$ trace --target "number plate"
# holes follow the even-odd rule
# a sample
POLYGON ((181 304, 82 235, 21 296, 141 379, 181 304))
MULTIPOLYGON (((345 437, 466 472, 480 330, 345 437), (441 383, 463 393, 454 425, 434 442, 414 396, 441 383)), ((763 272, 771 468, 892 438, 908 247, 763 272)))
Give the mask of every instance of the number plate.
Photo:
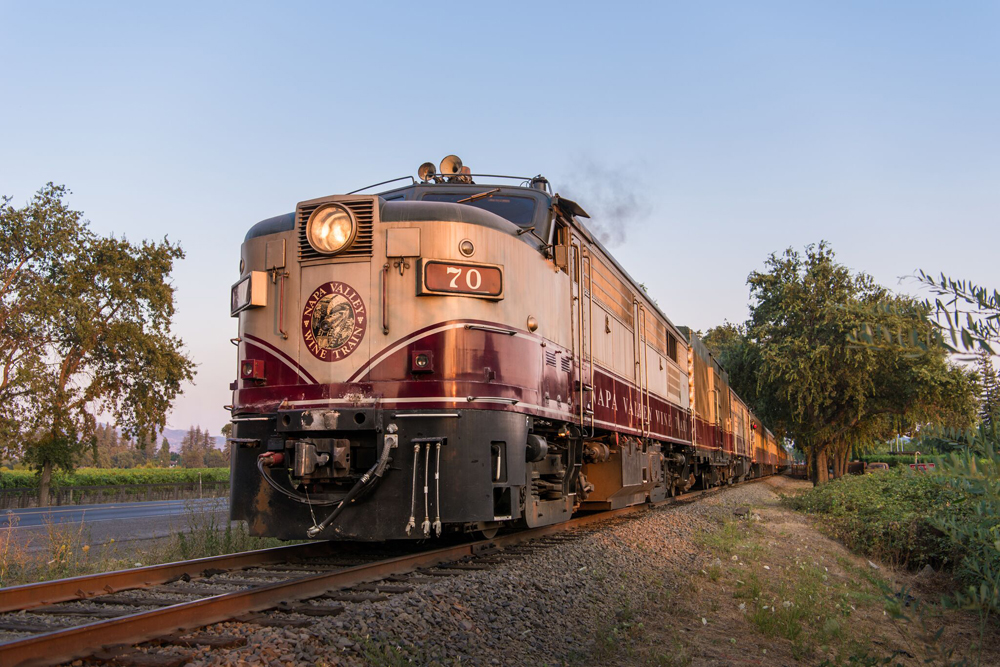
POLYGON ((503 272, 500 266, 441 260, 428 260, 420 259, 418 267, 418 276, 417 295, 457 295, 496 300, 503 299, 503 272))

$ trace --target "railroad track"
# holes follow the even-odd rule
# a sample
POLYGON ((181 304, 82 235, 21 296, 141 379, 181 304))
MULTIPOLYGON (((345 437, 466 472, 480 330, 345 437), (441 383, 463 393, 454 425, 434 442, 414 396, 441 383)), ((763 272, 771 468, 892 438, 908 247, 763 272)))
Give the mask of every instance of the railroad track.
MULTIPOLYGON (((490 539, 401 554, 387 553, 384 547, 368 545, 368 550, 326 542, 288 546, 0 589, 0 633, 23 635, 0 644, 0 666, 52 665, 84 657, 134 667, 170 667, 184 664, 191 654, 143 652, 136 645, 154 640, 165 646, 231 648, 245 643, 245 638, 196 634, 199 628, 231 619, 267 626, 304 626, 302 617, 340 614, 348 604, 383 600, 441 576, 453 576, 469 570, 481 570, 510 559, 522 557, 524 551, 551 546, 586 533, 584 527, 644 511, 650 505, 640 505, 613 511, 584 515, 563 523, 499 536, 490 539)), ((712 490, 688 493, 658 505, 691 502, 712 490)))

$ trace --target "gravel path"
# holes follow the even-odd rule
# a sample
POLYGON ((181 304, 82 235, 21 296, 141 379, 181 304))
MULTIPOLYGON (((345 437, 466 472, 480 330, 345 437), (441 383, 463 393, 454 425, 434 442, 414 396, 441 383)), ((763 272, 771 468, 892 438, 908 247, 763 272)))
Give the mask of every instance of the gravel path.
POLYGON ((405 664, 408 657, 413 664, 526 665, 585 663, 596 642, 618 620, 643 607, 652 593, 682 587, 691 573, 705 566, 695 537, 740 506, 769 504, 777 498, 766 484, 752 483, 725 489, 687 505, 668 506, 590 529, 578 539, 541 549, 481 571, 470 571, 417 586, 412 592, 394 595, 385 601, 350 604, 340 616, 309 618, 309 628, 276 628, 236 622, 218 623, 206 632, 248 637, 248 646, 229 650, 207 650, 192 665, 328 665, 405 664))

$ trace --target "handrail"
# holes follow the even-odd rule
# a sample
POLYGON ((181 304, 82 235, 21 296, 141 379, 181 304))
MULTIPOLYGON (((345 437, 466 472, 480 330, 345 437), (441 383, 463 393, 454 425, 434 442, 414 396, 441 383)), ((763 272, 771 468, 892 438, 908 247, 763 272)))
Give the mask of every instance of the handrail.
POLYGON ((583 304, 583 246, 573 234, 570 243, 576 250, 574 254, 574 272, 575 280, 571 279, 570 291, 571 295, 571 344, 573 348, 573 359, 578 365, 578 376, 580 381, 579 398, 579 424, 582 431, 585 427, 585 403, 584 398, 585 394, 583 378, 584 368, 583 331, 583 316, 582 312, 583 304), (574 281, 577 286, 577 295, 572 294, 574 281), (576 302, 576 309, 575 318, 572 310, 573 302, 576 302), (572 331, 575 319, 576 331, 572 331))
POLYGON ((383 265, 382 276, 382 326, 383 334, 388 335, 389 331, 388 316, 388 290, 387 286, 389 271, 389 263, 387 262, 383 265))
POLYGON ((648 341, 646 338, 646 310, 640 302, 639 306, 642 317, 642 347, 643 359, 644 381, 645 387, 643 390, 645 403, 643 407, 642 414, 644 425, 644 437, 648 437, 651 431, 651 414, 648 413, 649 409, 648 368, 648 341))
POLYGON ((594 296, 593 285, 593 265, 591 255, 585 250, 583 257, 587 264, 588 298, 588 307, 589 329, 587 338, 588 348, 588 354, 590 366, 591 408, 590 414, 591 420, 591 436, 595 435, 595 411, 593 403, 594 399, 594 368, 593 345, 594 331, 593 316, 593 300, 594 296))
MULTIPOLYGON (((290 274, 286 271, 281 271, 280 275, 281 281, 279 291, 278 325, 278 330, 283 340, 288 340, 288 333, 284 330, 283 325, 284 300, 285 288, 285 283, 290 274)), ((277 282, 278 275, 278 269, 274 269, 272 275, 272 282, 277 282)))
POLYGON ((511 336, 518 334, 516 330, 488 325, 474 324, 466 324, 464 329, 471 330, 476 330, 495 333, 499 333, 511 336))

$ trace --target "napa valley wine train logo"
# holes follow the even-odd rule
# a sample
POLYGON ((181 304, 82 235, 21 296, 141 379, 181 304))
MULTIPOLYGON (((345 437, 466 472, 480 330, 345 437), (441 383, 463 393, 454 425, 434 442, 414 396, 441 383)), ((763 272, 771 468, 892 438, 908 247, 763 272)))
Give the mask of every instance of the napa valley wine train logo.
POLYGON ((367 324, 367 310, 361 297, 350 285, 336 281, 331 281, 320 286, 308 297, 301 317, 303 337, 307 347, 314 356, 324 361, 337 361, 347 357, 359 346, 365 335, 367 324))

